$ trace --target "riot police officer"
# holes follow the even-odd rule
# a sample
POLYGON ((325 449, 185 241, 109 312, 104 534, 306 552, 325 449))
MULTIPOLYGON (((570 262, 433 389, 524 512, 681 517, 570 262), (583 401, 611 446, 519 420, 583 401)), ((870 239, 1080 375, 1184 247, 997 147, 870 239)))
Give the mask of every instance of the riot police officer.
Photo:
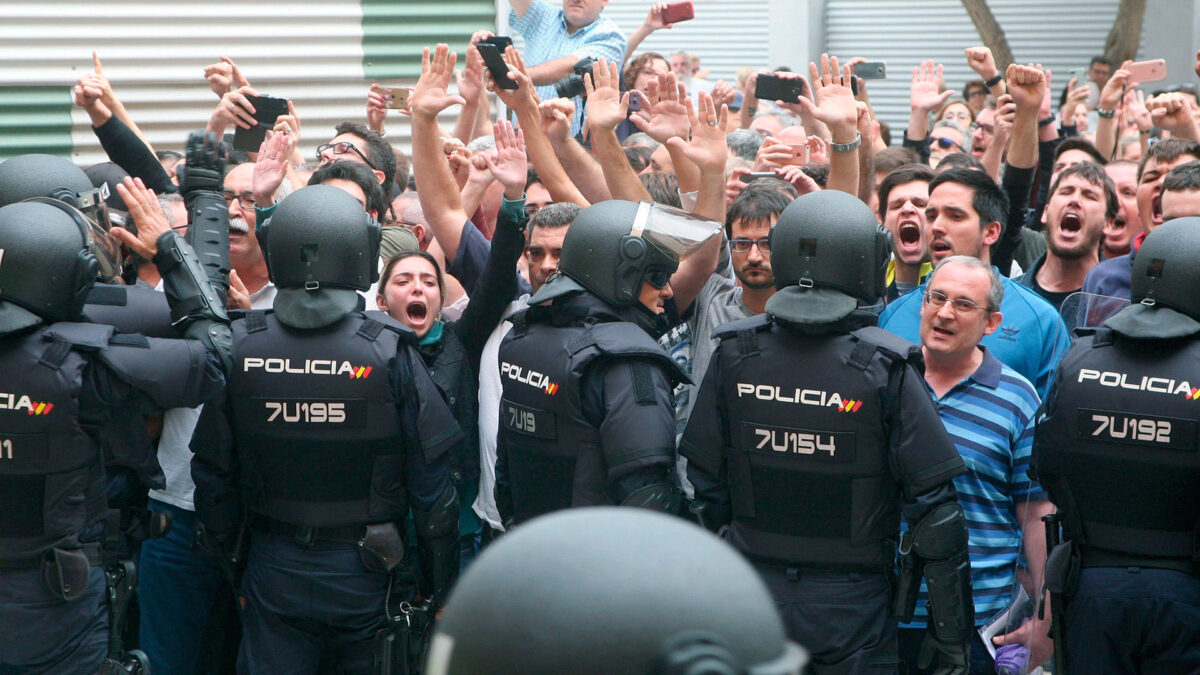
POLYGON ((1200 672, 1200 490, 1200 440, 1198 406, 1200 383, 1200 275, 1200 218, 1189 217, 1170 221, 1152 231, 1138 251, 1132 270, 1132 304, 1076 340, 1061 364, 1035 436, 1031 469, 1058 507, 1065 542, 1050 550, 1046 568, 1046 586, 1051 593, 1056 639, 1056 667, 1069 673, 1200 672))
MULTIPOLYGON (((791 637, 810 651, 814 672, 863 672, 871 667, 897 667, 897 622, 888 616, 888 599, 901 512, 911 526, 900 545, 909 571, 925 569, 933 617, 923 650, 923 667, 933 661, 966 672, 968 638, 974 627, 965 520, 950 479, 965 470, 912 363, 920 351, 913 345, 875 327, 873 315, 858 308, 875 305, 884 292, 884 273, 889 247, 868 207, 844 192, 824 191, 797 198, 781 215, 771 234, 771 262, 778 291, 767 303, 767 314, 726 324, 715 332, 719 341, 680 445, 696 495, 693 509, 712 530, 727 527, 725 538, 752 560, 776 598, 791 637), (840 609, 830 617, 830 604, 840 609)), ((901 580, 896 606, 910 614, 920 573, 901 580)))
POLYGON ((303 188, 282 201, 268 225, 266 256, 272 281, 279 290, 271 311, 249 311, 232 323, 234 363, 223 404, 205 406, 192 443, 198 544, 227 564, 244 555, 238 533, 249 526, 249 550, 239 596, 244 631, 237 667, 248 672, 314 672, 320 662, 335 663, 345 672, 369 672, 376 660, 376 646, 400 641, 386 639, 401 603, 414 600, 412 587, 394 587, 391 573, 404 555, 401 528, 411 508, 418 538, 422 596, 436 605, 457 574, 458 498, 448 475, 447 452, 463 435, 420 359, 413 331, 382 315, 365 316, 358 291, 366 291, 376 278, 381 228, 353 197, 336 187, 319 185, 303 188))
MULTIPOLYGON (((0 402, 0 493, 6 506, 0 518, 0 618, 6 637, 0 644, 0 664, 58 672, 95 673, 107 655, 120 662, 124 654, 110 654, 108 606, 98 544, 104 535, 107 507, 100 437, 115 412, 132 409, 150 412, 180 405, 197 405, 220 390, 229 343, 223 299, 213 290, 190 246, 169 229, 153 195, 131 181, 125 197, 139 229, 137 238, 124 230, 104 232, 74 207, 54 199, 36 198, 0 208, 0 372, 5 373, 0 402), (101 267, 94 251, 122 243, 155 262, 170 292, 172 316, 184 339, 157 339, 134 334, 116 334, 112 327, 74 322, 101 267)), ((130 663, 108 663, 115 673, 133 667, 130 663)))
POLYGON ((799 675, 805 662, 804 650, 787 639, 768 592, 753 570, 738 553, 705 531, 680 519, 637 509, 596 508, 549 514, 519 528, 483 552, 452 593, 432 644, 425 675, 480 675, 494 673, 605 675, 612 673, 655 675, 663 673, 754 673, 758 675, 799 675))
MULTIPOLYGON (((678 253, 668 247, 668 240, 653 234, 673 224, 687 226, 689 214, 654 205, 612 200, 590 206, 577 216, 564 240, 558 273, 530 298, 530 309, 510 316, 513 327, 498 352, 503 390, 496 470, 496 498, 504 525, 519 523, 543 513, 576 506, 633 505, 674 512, 682 503, 673 469, 673 385, 688 378, 653 339, 665 331, 662 302, 671 295, 670 277, 678 267, 678 253)), ((704 239, 719 227, 712 222, 699 237, 675 239, 693 244, 704 239)))

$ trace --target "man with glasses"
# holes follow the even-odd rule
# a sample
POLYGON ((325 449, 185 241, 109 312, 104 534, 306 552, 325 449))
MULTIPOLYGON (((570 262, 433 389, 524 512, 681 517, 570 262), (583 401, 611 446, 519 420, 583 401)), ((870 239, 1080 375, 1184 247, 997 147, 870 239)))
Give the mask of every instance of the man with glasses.
POLYGON ((963 97, 969 107, 977 114, 981 112, 985 107, 989 91, 985 83, 982 79, 975 79, 967 82, 964 86, 963 93, 963 97))
MULTIPOLYGON (((994 267, 976 258, 958 255, 945 258, 928 278, 920 311, 920 333, 925 366, 924 379, 946 429, 969 470, 953 479, 968 524, 971 576, 976 627, 1007 607, 1017 580, 1017 562, 1022 549, 1032 572, 1033 588, 1040 588, 1046 541, 1040 517, 1054 511, 1044 492, 1027 477, 1033 439, 1034 417, 1040 400, 1028 380, 1001 362, 979 341, 1001 328, 1004 282, 994 267)), ((900 627, 900 657, 915 673, 918 653, 929 617, 925 605, 929 592, 922 587, 913 621, 900 627)), ((1000 638, 1003 643, 1025 643, 1033 637, 1030 667, 1045 661, 1051 650, 1047 616, 1000 638)), ((972 635, 971 673, 995 673, 995 667, 977 632, 972 635)))
MULTIPOLYGON (((951 169, 936 176, 930 183, 929 201, 926 207, 927 235, 931 259, 935 265, 953 255, 972 256, 990 264, 991 256, 990 246, 998 240, 1009 213, 1007 195, 985 173, 968 169, 951 169)), ((1069 344, 1066 328, 1053 307, 1031 290, 1008 278, 1003 278, 1005 293, 1001 308, 1003 320, 998 330, 983 337, 982 343, 1001 361, 1035 384, 1040 396, 1048 390, 1056 365, 1069 344)), ((905 295, 888 305, 880 317, 879 326, 912 342, 920 339, 920 306, 926 290, 923 286, 918 292, 905 295)))
POLYGON ((353 122, 343 122, 335 127, 335 136, 327 143, 317 147, 317 156, 321 168, 335 161, 348 161, 366 165, 373 171, 383 189, 385 201, 390 202, 398 190, 394 184, 397 172, 397 159, 391 144, 379 133, 369 129, 364 124, 353 122))
POLYGON ((967 140, 970 136, 970 132, 957 123, 949 120, 941 120, 935 123, 926 141, 929 151, 929 163, 931 167, 936 167, 940 160, 950 154, 969 151, 965 149, 967 140))

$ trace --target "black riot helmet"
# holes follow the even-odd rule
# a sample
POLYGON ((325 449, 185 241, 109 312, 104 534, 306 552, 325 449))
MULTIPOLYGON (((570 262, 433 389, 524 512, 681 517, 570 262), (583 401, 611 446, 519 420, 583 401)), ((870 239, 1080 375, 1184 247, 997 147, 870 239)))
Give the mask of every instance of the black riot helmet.
POLYGON ((28 154, 14 157, 0 164, 0 207, 32 198, 45 197, 59 200, 77 209, 87 219, 90 246, 99 265, 98 272, 102 278, 113 280, 120 276, 124 253, 119 242, 108 234, 111 224, 108 211, 101 190, 93 186, 92 181, 83 170, 63 158, 44 154, 28 154))
POLYGON ((451 592, 430 649, 425 675, 470 675, 486 673, 605 675, 614 673, 645 674, 783 675, 800 672, 806 660, 803 650, 787 640, 772 598, 756 572, 736 550, 701 528, 679 519, 642 509, 599 507, 563 511, 537 518, 513 531, 483 552, 451 592))
POLYGON ((281 201, 270 220, 262 227, 266 245, 265 256, 271 279, 278 289, 274 305, 276 316, 286 324, 299 328, 313 328, 329 324, 357 307, 359 299, 358 291, 367 291, 377 278, 381 230, 377 221, 366 212, 360 203, 343 190, 329 185, 315 185, 302 188, 281 201))
POLYGON ((1108 319, 1106 324, 1116 332, 1135 338, 1164 339, 1186 337, 1200 333, 1200 263, 1200 217, 1184 217, 1171 220, 1154 229, 1146 238, 1137 252, 1132 265, 1131 290, 1131 305, 1108 319))
POLYGON ((621 200, 607 200, 588 207, 576 216, 564 238, 558 274, 551 278, 530 300, 530 304, 539 304, 576 291, 586 290, 613 307, 643 307, 639 301, 643 281, 664 275, 668 278, 677 269, 679 259, 687 255, 720 229, 720 225, 675 208, 647 202, 638 203, 621 200))
POLYGON ((771 233, 771 261, 777 292, 767 301, 766 312, 788 321, 805 324, 825 324, 844 319, 859 307, 877 304, 885 291, 885 274, 890 248, 885 231, 879 228, 875 217, 862 201, 849 194, 834 189, 805 194, 792 202, 780 215, 771 233))
POLYGON ((0 333, 10 333, 47 321, 68 321, 76 319, 95 280, 98 264, 89 247, 88 222, 76 209, 60 201, 44 198, 30 200, 0 207, 0 333))

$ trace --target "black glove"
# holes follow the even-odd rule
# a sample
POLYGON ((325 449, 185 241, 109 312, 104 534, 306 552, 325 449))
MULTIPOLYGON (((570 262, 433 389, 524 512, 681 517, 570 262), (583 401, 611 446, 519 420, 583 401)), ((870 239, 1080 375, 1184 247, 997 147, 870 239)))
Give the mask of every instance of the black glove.
POLYGON ((220 193, 223 189, 223 179, 227 149, 225 143, 221 141, 214 132, 195 131, 189 134, 186 146, 186 163, 178 168, 177 172, 181 194, 188 200, 189 195, 198 191, 210 191, 220 193))

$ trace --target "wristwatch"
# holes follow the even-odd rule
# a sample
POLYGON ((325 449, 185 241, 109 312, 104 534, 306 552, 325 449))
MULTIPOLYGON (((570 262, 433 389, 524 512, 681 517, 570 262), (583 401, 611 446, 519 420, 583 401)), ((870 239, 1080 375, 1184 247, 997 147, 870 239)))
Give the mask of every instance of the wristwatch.
POLYGON ((856 150, 860 147, 862 140, 861 132, 856 132, 856 137, 854 141, 844 144, 834 143, 831 138, 830 145, 831 150, 837 152, 851 152, 856 150))
POLYGON ((1002 73, 997 73, 995 76, 985 81, 985 86, 989 88, 989 89, 997 84, 1002 81, 1004 77, 1002 73))

